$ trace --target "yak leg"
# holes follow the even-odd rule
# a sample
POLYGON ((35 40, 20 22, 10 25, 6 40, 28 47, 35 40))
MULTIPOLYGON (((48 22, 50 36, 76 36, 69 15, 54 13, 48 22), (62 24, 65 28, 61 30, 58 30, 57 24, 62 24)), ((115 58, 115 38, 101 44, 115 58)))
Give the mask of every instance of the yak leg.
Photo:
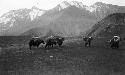
POLYGON ((57 44, 59 45, 60 48, 62 44, 62 43, 57 44))
POLYGON ((47 46, 48 45, 45 45, 45 49, 47 46))
POLYGON ((116 48, 119 48, 119 43, 116 43, 116 48))
POLYGON ((52 46, 53 48, 53 43, 52 46))
POLYGON ((88 42, 89 47, 91 44, 91 42, 88 42))
POLYGON ((113 44, 111 43, 110 47, 113 48, 113 44))
POLYGON ((37 49, 39 46, 40 45, 37 45, 37 49))
POLYGON ((59 47, 61 47, 61 44, 59 44, 59 47))
POLYGON ((46 49, 48 46, 48 44, 46 44, 45 47, 46 49))
POLYGON ((30 51, 31 50, 31 46, 29 46, 30 51))
POLYGON ((112 49, 115 48, 115 43, 112 43, 111 46, 112 49))
POLYGON ((85 43, 85 47, 87 47, 88 43, 86 41, 85 43))

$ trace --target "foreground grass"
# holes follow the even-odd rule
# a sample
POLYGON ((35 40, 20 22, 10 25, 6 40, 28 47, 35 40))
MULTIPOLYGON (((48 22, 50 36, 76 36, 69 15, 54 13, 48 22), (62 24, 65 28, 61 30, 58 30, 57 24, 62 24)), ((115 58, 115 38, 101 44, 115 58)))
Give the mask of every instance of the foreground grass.
POLYGON ((67 40, 61 48, 57 47, 45 49, 42 47, 38 48, 34 48, 31 50, 28 49, 27 45, 15 45, 5 48, 4 47, 1 51, 0 58, 0 75, 124 75, 125 69, 125 53, 123 45, 120 49, 114 50, 110 49, 105 43, 102 39, 98 41, 96 40, 93 42, 91 47, 86 48, 84 47, 84 43, 80 40, 76 40, 76 39, 74 40, 67 40))

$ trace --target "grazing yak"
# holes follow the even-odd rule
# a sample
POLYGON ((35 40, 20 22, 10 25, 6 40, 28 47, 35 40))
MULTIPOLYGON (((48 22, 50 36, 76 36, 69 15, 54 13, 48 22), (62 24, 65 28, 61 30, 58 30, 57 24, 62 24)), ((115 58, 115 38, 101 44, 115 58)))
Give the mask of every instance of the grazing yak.
POLYGON ((64 38, 57 36, 50 36, 52 37, 48 37, 46 40, 46 42, 45 49, 47 47, 51 47, 49 46, 53 47, 53 45, 57 45, 61 46, 64 40, 64 38))
POLYGON ((110 47, 113 48, 119 48, 119 44, 120 40, 121 40, 119 36, 114 36, 110 41, 109 39, 110 47))
POLYGON ((38 48, 41 43, 45 44, 45 43, 41 38, 37 37, 32 37, 34 38, 30 39, 29 44, 30 51, 32 46, 36 46, 38 48))
POLYGON ((91 41, 94 39, 91 37, 83 37, 83 39, 85 42, 85 47, 90 46, 91 45, 91 41))
POLYGON ((64 38, 62 37, 56 37, 57 45, 58 43, 59 47, 63 44, 64 38))
POLYGON ((55 40, 53 36, 52 36, 50 38, 49 36, 46 40, 46 42, 45 49, 47 47, 51 47, 49 46, 53 47, 53 45, 56 45, 57 44, 56 39, 55 40))

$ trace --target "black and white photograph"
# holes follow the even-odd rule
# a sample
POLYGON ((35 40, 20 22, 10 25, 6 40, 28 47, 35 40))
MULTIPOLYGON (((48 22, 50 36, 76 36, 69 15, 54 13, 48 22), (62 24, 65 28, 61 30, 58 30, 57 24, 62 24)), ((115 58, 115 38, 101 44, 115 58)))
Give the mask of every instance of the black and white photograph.
POLYGON ((0 0, 0 75, 125 75, 125 0, 0 0))

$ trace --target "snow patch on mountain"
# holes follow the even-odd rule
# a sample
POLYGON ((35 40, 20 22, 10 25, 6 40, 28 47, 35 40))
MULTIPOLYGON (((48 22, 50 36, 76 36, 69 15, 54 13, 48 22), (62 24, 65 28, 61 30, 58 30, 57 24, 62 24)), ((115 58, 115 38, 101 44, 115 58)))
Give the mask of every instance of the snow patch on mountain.
POLYGON ((66 8, 70 6, 74 6, 81 9, 85 9, 91 12, 92 14, 92 12, 101 11, 102 8, 109 9, 110 7, 104 3, 98 2, 90 6, 83 5, 83 3, 82 2, 74 1, 64 1, 58 5, 58 9, 59 11, 66 8))
POLYGON ((71 5, 66 1, 63 2, 59 4, 61 10, 62 9, 69 7, 71 5))
POLYGON ((70 6, 75 6, 79 8, 83 8, 84 6, 82 2, 72 1, 64 1, 58 5, 59 7, 59 11, 62 9, 64 9, 70 6))
POLYGON ((11 23, 9 27, 12 27, 14 23, 14 22, 17 20, 13 19, 12 18, 11 23))
POLYGON ((38 17, 39 16, 43 15, 45 12, 45 11, 40 9, 36 7, 32 7, 32 9, 22 9, 16 10, 12 10, 7 13, 6 13, 0 17, 0 26, 1 30, 7 30, 12 27, 14 26, 14 22, 17 20, 22 21, 20 20, 26 19, 31 20, 31 21, 38 17))
POLYGON ((96 8, 90 7, 86 7, 86 10, 90 11, 91 12, 97 11, 96 10, 96 8))
POLYGON ((7 24, 5 25, 6 24, 1 24, 2 30, 7 30, 12 27, 13 27, 13 25, 15 21, 15 19, 10 19, 10 21, 5 23, 7 24))
POLYGON ((38 16, 40 16, 44 14, 46 12, 42 11, 39 10, 34 9, 29 13, 31 20, 33 20, 38 16))
POLYGON ((97 12, 103 11, 100 9, 109 9, 111 8, 107 5, 100 3, 102 4, 98 3, 96 3, 90 6, 86 6, 85 8, 87 8, 85 9, 91 12, 94 12, 99 11, 97 12))
POLYGON ((72 1, 69 3, 71 6, 75 6, 79 8, 83 8, 83 6, 84 6, 82 2, 72 1))
POLYGON ((12 19, 10 18, 3 17, 1 18, 0 19, 0 23, 8 24, 6 23, 8 22, 12 19))

